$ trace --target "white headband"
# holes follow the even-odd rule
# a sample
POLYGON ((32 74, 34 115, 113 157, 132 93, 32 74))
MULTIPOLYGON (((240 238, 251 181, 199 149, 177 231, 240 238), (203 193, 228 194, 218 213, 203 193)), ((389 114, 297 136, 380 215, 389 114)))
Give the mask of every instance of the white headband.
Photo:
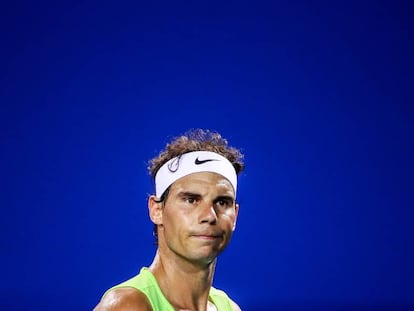
POLYGON ((193 173, 202 172, 214 172, 226 177, 232 185, 236 194, 237 186, 237 175, 235 169, 229 160, 222 156, 216 153, 208 151, 195 151, 193 152, 185 153, 166 162, 157 172, 155 177, 156 195, 159 198, 170 185, 180 178, 193 173))

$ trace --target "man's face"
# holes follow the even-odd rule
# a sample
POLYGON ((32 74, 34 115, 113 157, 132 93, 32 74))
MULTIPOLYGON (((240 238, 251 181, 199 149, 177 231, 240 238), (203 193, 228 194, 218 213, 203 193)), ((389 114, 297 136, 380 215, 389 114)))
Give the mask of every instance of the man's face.
POLYGON ((188 175, 176 181, 171 187, 169 194, 162 211, 162 226, 159 226, 159 242, 165 246, 165 253, 183 258, 190 261, 202 264, 210 264, 222 250, 223 251, 229 242, 235 227, 238 210, 238 206, 235 203, 235 196, 233 188, 229 181, 219 174, 208 172, 202 172, 188 175))

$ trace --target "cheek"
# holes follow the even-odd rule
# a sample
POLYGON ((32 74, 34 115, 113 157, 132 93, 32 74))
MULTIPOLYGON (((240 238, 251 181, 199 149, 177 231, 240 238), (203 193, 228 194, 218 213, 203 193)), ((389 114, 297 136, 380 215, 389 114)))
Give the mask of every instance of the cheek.
POLYGON ((167 208, 164 210, 163 217, 163 221, 164 227, 168 228, 170 230, 178 231, 181 229, 185 228, 191 223, 189 215, 177 209, 171 212, 172 208, 167 208))
POLYGON ((225 211, 222 215, 222 219, 227 222, 228 222, 231 227, 234 223, 236 219, 237 215, 236 211, 233 209, 234 210, 229 210, 225 211))

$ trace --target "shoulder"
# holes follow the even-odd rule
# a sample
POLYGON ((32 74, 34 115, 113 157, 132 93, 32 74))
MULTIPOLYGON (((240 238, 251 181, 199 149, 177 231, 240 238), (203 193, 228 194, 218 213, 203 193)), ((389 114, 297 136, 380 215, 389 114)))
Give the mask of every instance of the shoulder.
POLYGON ((224 299, 229 302, 232 308, 232 310, 237 311, 241 311, 241 309, 237 303, 233 300, 231 299, 227 293, 222 290, 212 287, 210 291, 210 294, 217 297, 221 297, 221 299, 224 299))
POLYGON ((241 311, 241 309, 236 302, 234 302, 231 298, 230 301, 232 307, 234 311, 241 311))
POLYGON ((119 288, 113 289, 106 293, 99 303, 94 309, 93 311, 152 311, 152 309, 149 301, 145 294, 138 290, 134 288, 128 287, 119 288))

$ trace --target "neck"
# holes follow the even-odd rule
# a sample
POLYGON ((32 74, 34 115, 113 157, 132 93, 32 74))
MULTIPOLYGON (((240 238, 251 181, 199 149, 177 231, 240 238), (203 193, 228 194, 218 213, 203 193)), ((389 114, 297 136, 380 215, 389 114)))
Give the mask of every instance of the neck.
POLYGON ((216 262, 216 258, 209 264, 192 263, 179 257, 163 256, 162 250, 158 249, 152 264, 151 263, 150 270, 154 275, 164 295, 171 304, 177 310, 190 310, 203 311, 207 310, 209 293, 212 284, 216 262))

